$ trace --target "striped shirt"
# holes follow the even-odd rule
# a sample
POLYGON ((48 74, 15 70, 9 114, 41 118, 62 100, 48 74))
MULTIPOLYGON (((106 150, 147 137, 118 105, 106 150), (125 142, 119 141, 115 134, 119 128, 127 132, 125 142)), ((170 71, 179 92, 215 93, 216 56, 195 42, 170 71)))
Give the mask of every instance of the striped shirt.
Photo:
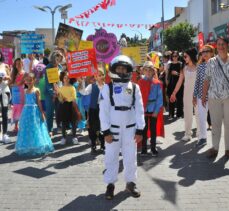
POLYGON ((217 56, 210 59, 207 64, 207 67, 205 75, 205 80, 208 80, 210 84, 208 92, 208 98, 215 99, 225 99, 229 98, 229 84, 226 79, 217 61, 217 58, 220 63, 222 67, 225 74, 226 74, 227 78, 229 78, 229 59, 225 64, 221 59, 217 54, 217 56))
POLYGON ((205 62, 203 63, 199 65, 198 64, 197 70, 197 74, 195 82, 194 91, 194 92, 193 96, 200 99, 202 98, 203 85, 205 76, 205 72, 207 67, 207 63, 205 62))

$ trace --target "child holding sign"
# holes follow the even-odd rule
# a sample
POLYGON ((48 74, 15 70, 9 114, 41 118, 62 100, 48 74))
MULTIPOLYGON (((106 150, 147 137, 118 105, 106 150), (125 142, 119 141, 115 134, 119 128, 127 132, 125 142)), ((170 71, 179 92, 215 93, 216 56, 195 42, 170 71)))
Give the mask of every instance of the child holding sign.
POLYGON ((55 85, 55 89, 57 93, 59 101, 60 101, 59 109, 58 111, 60 119, 62 123, 62 133, 63 137, 61 140, 61 145, 65 145, 66 143, 66 130, 68 127, 70 123, 72 127, 72 132, 73 138, 72 140, 73 144, 78 144, 78 140, 76 136, 77 115, 78 107, 77 109, 76 98, 76 91, 74 87, 70 84, 70 80, 68 76, 68 72, 61 72, 60 77, 61 80, 63 84, 63 86, 59 88, 57 87, 59 86, 55 85))

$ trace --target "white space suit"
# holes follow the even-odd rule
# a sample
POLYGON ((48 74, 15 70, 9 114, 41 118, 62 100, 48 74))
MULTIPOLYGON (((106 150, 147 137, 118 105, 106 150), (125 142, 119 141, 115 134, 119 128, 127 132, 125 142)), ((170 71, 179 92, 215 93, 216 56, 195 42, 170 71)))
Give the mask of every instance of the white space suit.
POLYGON ((134 139, 135 134, 141 135, 141 133, 145 126, 143 105, 141 93, 138 85, 133 86, 132 82, 114 82, 110 88, 108 84, 104 85, 104 86, 100 94, 100 113, 99 113, 101 125, 101 129, 105 136, 112 133, 113 139, 112 143, 106 143, 105 148, 105 164, 104 181, 108 184, 112 183, 114 184, 117 180, 118 173, 119 167, 119 153, 121 148, 122 156, 123 156, 124 172, 125 182, 135 182, 137 175, 137 162, 136 158, 137 150, 137 145, 134 139), (110 91, 111 87, 113 92, 110 96, 110 91), (112 105, 112 100, 113 98, 114 105, 112 105), (134 100, 133 93, 135 97, 134 100))

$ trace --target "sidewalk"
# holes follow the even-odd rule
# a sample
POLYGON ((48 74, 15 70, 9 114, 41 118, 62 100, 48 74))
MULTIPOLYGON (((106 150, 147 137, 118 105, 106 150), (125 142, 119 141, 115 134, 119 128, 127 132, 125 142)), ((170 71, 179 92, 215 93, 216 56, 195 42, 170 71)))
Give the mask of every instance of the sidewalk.
MULTIPOLYGON (((104 192, 106 187, 103 181, 102 173, 104 169, 102 154, 95 155, 91 155, 87 136, 79 138, 80 145, 72 145, 70 142, 64 147, 59 144, 60 134, 54 138, 55 152, 45 157, 33 159, 23 159, 18 157, 14 152, 15 135, 13 138, 13 143, 6 145, 0 144, 0 211, 7 210, 27 211, 40 210, 44 211, 55 210, 68 211, 66 210, 79 211, 90 211, 127 210, 131 211, 135 210, 139 211, 148 210, 193 210, 208 211, 229 210, 229 162, 223 157, 224 151, 224 144, 222 140, 219 156, 214 160, 210 160, 206 158, 206 151, 209 146, 199 149, 195 148, 196 138, 189 142, 179 141, 183 135, 183 118, 165 125, 166 139, 160 139, 164 143, 158 144, 159 158, 148 157, 144 158, 138 156, 138 186, 142 193, 141 197, 137 199, 132 198, 124 191, 125 185, 123 178, 122 165, 120 165, 120 171, 119 180, 116 185, 114 200, 108 201, 104 199, 104 192)), ((208 133, 208 143, 211 140, 210 131, 208 133)))

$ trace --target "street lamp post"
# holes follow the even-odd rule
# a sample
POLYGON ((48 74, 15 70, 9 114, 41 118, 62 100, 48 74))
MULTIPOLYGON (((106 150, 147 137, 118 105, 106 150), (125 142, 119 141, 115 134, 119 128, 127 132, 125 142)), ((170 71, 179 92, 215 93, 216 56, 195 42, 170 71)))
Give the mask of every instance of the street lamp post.
POLYGON ((34 8, 38 9, 44 12, 47 12, 46 8, 47 9, 51 12, 52 18, 52 44, 54 45, 55 34, 54 25, 54 15, 57 9, 60 8, 60 10, 58 11, 62 12, 71 7, 72 7, 72 4, 69 4, 64 6, 60 5, 57 5, 53 10, 51 7, 47 6, 40 7, 38 6, 34 6, 34 8))
POLYGON ((161 43, 162 55, 164 52, 164 36, 163 35, 165 27, 164 22, 164 0, 162 0, 162 16, 161 20, 162 26, 162 30, 161 43))

